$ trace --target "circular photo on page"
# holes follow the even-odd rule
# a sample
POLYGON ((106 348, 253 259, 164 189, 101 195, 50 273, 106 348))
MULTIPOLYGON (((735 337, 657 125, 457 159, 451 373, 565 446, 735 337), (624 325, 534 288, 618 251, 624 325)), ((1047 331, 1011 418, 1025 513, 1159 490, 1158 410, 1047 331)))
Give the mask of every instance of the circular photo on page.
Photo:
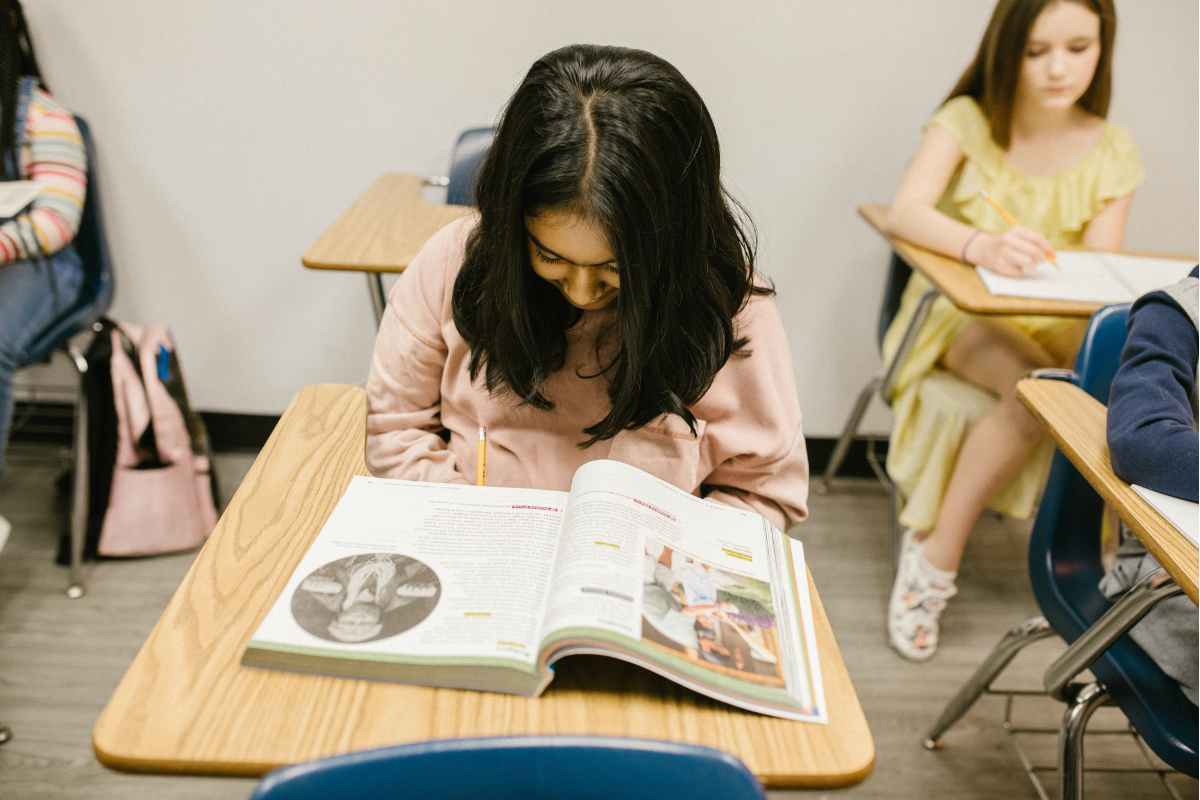
POLYGON ((439 602, 441 591, 440 580, 429 566, 411 557, 389 553, 370 553, 338 559, 315 570, 300 583, 292 598, 291 609, 296 622, 308 632, 323 639, 343 643, 363 643, 389 638, 411 629, 427 618, 439 602))

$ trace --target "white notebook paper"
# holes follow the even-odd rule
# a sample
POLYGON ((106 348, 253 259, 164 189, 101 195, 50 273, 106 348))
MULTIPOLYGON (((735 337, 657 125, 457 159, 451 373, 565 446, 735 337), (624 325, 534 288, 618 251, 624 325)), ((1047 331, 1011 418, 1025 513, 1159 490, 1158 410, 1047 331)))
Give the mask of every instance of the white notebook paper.
POLYGON ((6 219, 17 215, 37 197, 43 190, 42 185, 34 181, 2 181, 0 185, 0 219, 6 219))
POLYGON ((1200 536, 1200 504, 1154 491, 1139 485, 1132 485, 1133 489, 1178 530, 1182 533, 1194 544, 1198 544, 1198 536, 1200 536))
POLYGON ((1170 285, 1185 277, 1197 263, 1190 261, 1119 254, 1062 250, 1055 253, 1059 269, 1044 260, 1023 278, 1005 277, 978 266, 976 270, 991 294, 1021 297, 1109 304, 1131 302, 1141 295, 1170 285))

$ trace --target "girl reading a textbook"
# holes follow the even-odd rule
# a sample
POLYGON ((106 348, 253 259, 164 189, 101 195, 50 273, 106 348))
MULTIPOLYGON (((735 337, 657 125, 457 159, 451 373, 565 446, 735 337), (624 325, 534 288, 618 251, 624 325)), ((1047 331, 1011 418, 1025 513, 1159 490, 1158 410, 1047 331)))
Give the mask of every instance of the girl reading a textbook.
MULTIPOLYGON (((86 190, 86 153, 73 115, 45 90, 20 4, 15 0, 0 0, 0 181, 36 180, 44 189, 21 214, 0 221, 0 476, 4 470, 4 454, 13 412, 13 376, 16 371, 46 354, 29 352, 32 344, 74 306, 83 285, 83 266, 71 243, 79 227, 86 190)), ((9 523, 0 516, 0 546, 8 532, 9 523)))
POLYGON ((534 64, 509 101, 479 172, 476 194, 478 213, 450 224, 431 239, 397 282, 380 327, 368 381, 367 465, 375 476, 467 484, 476 473, 477 427, 488 425, 487 484, 566 490, 577 467, 596 458, 624 461, 697 495, 759 513, 783 531, 806 517, 808 467, 790 352, 770 291, 755 274, 753 232, 721 185, 719 143, 711 117, 697 92, 673 66, 647 52, 578 44, 549 53, 534 64))
MULTIPOLYGON (((975 59, 932 119, 899 187, 886 222, 891 234, 1004 275, 1020 276, 1060 246, 1120 249, 1134 190, 1144 175, 1135 145, 1126 130, 1105 120, 1111 91, 1111 64, 1116 21, 1112 0, 998 0, 975 59), (1021 223, 1013 228, 981 194, 983 189, 1021 223)), ((980 317, 959 310, 943 297, 938 298, 896 380, 888 468, 907 500, 900 519, 907 528, 889 608, 889 639, 901 654, 916 661, 931 658, 937 646, 939 614, 956 591, 954 580, 967 538, 985 505, 1017 518, 1028 517, 1047 474, 1051 452, 1037 423, 1015 399, 1015 383, 1032 368, 1071 365, 1087 321, 1054 317, 980 317), (994 394, 999 401, 973 421, 969 411, 937 397, 928 378, 943 369, 994 394)), ((884 343, 885 361, 895 353, 927 281, 914 272, 884 343)))

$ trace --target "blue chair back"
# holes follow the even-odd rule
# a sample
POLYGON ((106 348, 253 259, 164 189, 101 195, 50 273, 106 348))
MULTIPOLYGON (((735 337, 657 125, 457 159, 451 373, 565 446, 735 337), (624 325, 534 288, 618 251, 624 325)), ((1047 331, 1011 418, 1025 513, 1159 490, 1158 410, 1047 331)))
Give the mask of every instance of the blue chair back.
POLYGON ((899 309, 902 296, 912 272, 911 267, 897 254, 893 251, 891 255, 884 295, 879 314, 877 329, 877 344, 881 351, 886 333, 899 309))
POLYGON ((744 765, 730 754, 709 748, 676 743, 628 739, 567 736, 540 736, 430 741, 347 754, 278 769, 265 776, 250 800, 324 800, 351 796, 357 800, 448 800, 452 798, 486 798, 490 800, 602 800, 676 797, 691 800, 766 800, 762 787, 744 765))
POLYGON ((474 192, 480 163, 494 137, 494 128, 469 129, 462 133, 456 143, 452 154, 446 203, 451 204, 469 206, 474 206, 474 192))
MULTIPOLYGON (((1067 642, 1073 642, 1112 605, 1097 589, 1103 574, 1099 544, 1104 501, 1061 452, 1056 453, 1029 545, 1029 571, 1035 597, 1046 619, 1067 642)), ((1198 712, 1175 683, 1126 635, 1121 638, 1090 668, 1156 754, 1173 767, 1192 776, 1197 776, 1198 712)), ((1094 398, 1106 403, 1125 340, 1129 304, 1103 308, 1093 316, 1076 362, 1074 382, 1094 398)))
POLYGON ((88 168, 88 176, 84 206, 80 226, 73 244, 83 264, 84 280, 79 300, 29 348, 30 361, 40 360, 65 343, 72 336, 100 319, 111 305, 114 289, 114 280, 101 212, 94 146, 89 127, 84 119, 76 116, 76 121, 85 145, 88 168))

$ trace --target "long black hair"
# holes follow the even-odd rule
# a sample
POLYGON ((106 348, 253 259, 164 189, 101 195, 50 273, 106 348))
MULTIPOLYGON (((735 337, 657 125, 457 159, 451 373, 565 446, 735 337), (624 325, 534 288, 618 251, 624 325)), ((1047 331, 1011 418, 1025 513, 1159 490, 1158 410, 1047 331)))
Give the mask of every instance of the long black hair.
POLYGON ((471 348, 470 373, 473 381, 482 371, 488 392, 510 392, 522 402, 545 410, 553 405, 540 390, 546 378, 565 364, 566 331, 583 313, 569 304, 555 287, 535 274, 530 262, 525 218, 552 210, 575 213, 599 223, 619 264, 620 287, 616 302, 620 347, 611 364, 603 365, 612 407, 607 416, 583 432, 591 436, 584 447, 645 425, 664 413, 678 415, 695 431, 695 418, 688 409, 706 393, 716 374, 733 354, 748 355, 746 338, 738 338, 733 321, 754 293, 770 294, 772 290, 755 284, 755 230, 721 184, 719 147, 713 122, 699 94, 671 64, 643 50, 574 44, 549 53, 534 63, 502 113, 496 136, 482 164, 475 193, 481 221, 468 239, 464 263, 454 285, 452 308, 457 329, 471 348))
POLYGON ((37 62, 22 8, 18 0, 0 0, 0 168, 4 173, 4 179, 19 179, 19 155, 17 149, 21 143, 15 141, 16 114, 20 82, 23 77, 30 76, 37 78, 40 85, 45 88, 37 62))

